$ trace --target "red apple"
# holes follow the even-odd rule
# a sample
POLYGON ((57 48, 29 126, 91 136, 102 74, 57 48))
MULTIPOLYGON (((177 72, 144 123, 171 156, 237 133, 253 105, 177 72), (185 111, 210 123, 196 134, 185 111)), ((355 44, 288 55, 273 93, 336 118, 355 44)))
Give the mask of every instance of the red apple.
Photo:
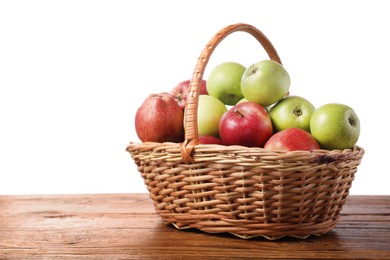
POLYGON ((263 147, 266 142, 273 133, 272 122, 266 110, 259 104, 252 102, 241 102, 229 109, 221 118, 219 124, 219 131, 222 142, 225 145, 241 145, 251 147, 263 147))
POLYGON ((200 85, 200 90, 199 95, 208 95, 208 93, 206 85, 206 81, 202 79, 200 85))
POLYGON ((283 130, 276 133, 272 136, 269 139, 266 143, 264 147, 265 149, 270 150, 288 151, 303 150, 309 151, 311 150, 320 149, 320 146, 316 140, 311 134, 304 130, 299 128, 289 128, 284 130, 283 130))
POLYGON ((210 135, 202 135, 198 137, 199 143, 202 144, 222 144, 222 142, 220 138, 210 135))
POLYGON ((149 95, 138 109, 135 118, 135 126, 137 135, 142 142, 182 142, 184 138, 184 130, 183 123, 184 113, 175 100, 173 96, 168 93, 164 92, 163 93, 153 94, 149 95))
MULTIPOLYGON (((190 80, 186 80, 181 82, 172 89, 171 88, 170 94, 174 96, 175 99, 181 108, 184 109, 185 107, 190 85, 190 80)), ((206 95, 208 94, 206 86, 206 81, 202 79, 201 81, 200 88, 200 95, 206 95)))

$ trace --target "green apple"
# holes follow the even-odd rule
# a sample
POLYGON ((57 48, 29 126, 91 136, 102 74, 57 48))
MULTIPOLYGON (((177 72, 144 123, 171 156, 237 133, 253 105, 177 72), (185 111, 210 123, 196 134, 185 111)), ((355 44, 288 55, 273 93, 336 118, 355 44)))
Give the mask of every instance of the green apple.
POLYGON ((223 102, 216 98, 212 96, 208 95, 200 95, 198 102, 197 120, 198 128, 198 135, 201 136, 212 136, 219 137, 219 121, 223 114, 227 111, 227 107, 223 102))
POLYGON ((243 98, 243 95, 241 91, 241 79, 244 72, 246 68, 242 65, 238 63, 234 62, 225 62, 220 64, 213 68, 208 77, 206 87, 209 95, 217 98, 227 105, 235 105, 239 100, 243 98))
POLYGON ((299 128, 304 130, 310 133, 310 122, 311 116, 315 109, 314 105, 306 99, 300 96, 287 96, 279 101, 271 108, 269 112, 273 125, 275 132, 290 128, 299 128))
POLYGON ((284 97, 289 92, 290 84, 290 77, 288 73, 282 65, 272 60, 264 60, 259 62, 258 62, 251 65, 246 69, 242 77, 241 84, 241 90, 244 97, 249 101, 257 103, 265 107, 270 106, 284 97))
POLYGON ((354 147, 360 135, 360 121, 357 115, 353 109, 347 105, 335 103, 328 103, 316 109, 311 116, 310 125, 311 133, 315 139, 319 142, 321 148, 330 150, 339 149, 339 150, 348 149, 354 147))

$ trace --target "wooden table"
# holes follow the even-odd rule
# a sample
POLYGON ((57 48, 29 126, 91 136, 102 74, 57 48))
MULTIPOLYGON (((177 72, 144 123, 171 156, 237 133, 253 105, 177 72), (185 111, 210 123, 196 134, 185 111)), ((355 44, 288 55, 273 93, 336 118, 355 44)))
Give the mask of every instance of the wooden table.
POLYGON ((152 203, 147 194, 102 194, 98 195, 66 195, 0 196, 0 259, 355 259, 390 259, 390 196, 349 196, 346 204, 343 209, 341 219, 336 228, 327 234, 320 237, 310 237, 304 240, 291 238, 285 238, 275 241, 269 241, 263 238, 244 240, 228 234, 224 235, 207 234, 196 230, 178 230, 170 225, 165 225, 155 213, 152 203))

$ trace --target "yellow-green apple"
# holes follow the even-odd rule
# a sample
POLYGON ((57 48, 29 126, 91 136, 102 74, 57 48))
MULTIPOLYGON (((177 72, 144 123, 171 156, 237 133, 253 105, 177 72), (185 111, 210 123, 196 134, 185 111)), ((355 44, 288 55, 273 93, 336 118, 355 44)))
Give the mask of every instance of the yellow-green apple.
POLYGON ((265 107, 270 106, 284 97, 288 94, 290 86, 290 76, 284 67, 280 64, 272 60, 263 60, 249 66, 245 71, 242 77, 241 84, 241 90, 244 97, 249 101, 257 103, 265 107))
MULTIPOLYGON (((185 80, 183 81, 178 83, 175 87, 171 89, 169 93, 174 96, 175 99, 181 108, 184 109, 185 107, 191 81, 189 80, 185 80)), ((200 90, 199 94, 202 95, 206 95, 208 94, 206 86, 206 82, 203 78, 200 83, 200 90)))
POLYGON ((239 100, 236 104, 244 102, 250 102, 245 98, 243 98, 239 100))
POLYGON ((246 68, 241 64, 234 62, 225 62, 219 64, 213 68, 209 75, 207 79, 207 88, 208 94, 221 100, 224 104, 229 105, 235 105, 239 100, 243 98, 243 95, 241 91, 241 79, 244 72, 246 68))
POLYGON ((183 115, 184 113, 175 100, 173 96, 166 92, 156 94, 152 94, 148 96, 137 110, 135 118, 135 126, 137 135, 142 142, 182 142, 184 138, 183 115))
MULTIPOLYGON (((199 95, 197 116, 198 134, 199 136, 206 135, 210 135, 218 137, 219 135, 219 121, 222 116, 227 110, 227 108, 223 102, 216 98, 212 96, 208 95, 199 95)), ((186 114, 186 109, 185 112, 186 114)))
POLYGON ((300 96, 287 96, 279 101, 271 108, 269 112, 273 125, 274 131, 277 132, 285 129, 292 128, 300 128, 310 133, 310 120, 311 116, 315 109, 314 105, 306 99, 300 96))
POLYGON ((221 144, 222 146, 222 142, 221 139, 215 136, 207 135, 202 135, 198 137, 199 143, 202 144, 221 144))
POLYGON ((280 131, 271 136, 268 140, 264 146, 264 148, 268 150, 279 151, 289 151, 302 150, 309 151, 317 149, 320 149, 320 146, 316 140, 311 134, 304 130, 300 128, 289 128, 280 131))
MULTIPOLYGON (((236 104, 244 102, 250 102, 245 98, 243 98, 239 100, 236 104)), ((273 105, 265 107, 263 108, 265 108, 267 112, 269 112, 272 106, 273 105)))
POLYGON ((251 147, 262 147, 273 133, 272 124, 271 120, 266 110, 259 104, 252 102, 241 102, 228 110, 220 119, 219 126, 220 137, 224 145, 241 145, 251 147))
POLYGON ((336 149, 340 150, 347 149, 354 147, 360 135, 360 121, 355 111, 350 107, 344 104, 334 103, 328 103, 316 109, 311 116, 310 125, 311 133, 323 149, 331 150, 336 149))

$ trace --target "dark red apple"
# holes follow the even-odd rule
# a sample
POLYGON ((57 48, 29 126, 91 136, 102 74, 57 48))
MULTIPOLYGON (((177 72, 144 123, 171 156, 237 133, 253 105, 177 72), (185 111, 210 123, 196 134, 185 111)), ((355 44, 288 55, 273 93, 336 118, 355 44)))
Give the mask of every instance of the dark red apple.
POLYGON ((222 142, 225 145, 241 145, 251 147, 263 147, 266 142, 273 133, 272 122, 266 110, 259 104, 252 102, 241 102, 229 109, 221 118, 219 124, 219 131, 222 142))
POLYGON ((184 138, 184 130, 183 123, 184 113, 175 100, 173 96, 166 92, 155 94, 149 95, 138 109, 135 118, 135 126, 137 135, 142 142, 182 142, 184 138))
POLYGON ((220 138, 214 136, 208 135, 202 135, 198 137, 199 143, 202 144, 221 144, 222 146, 222 142, 220 138))
MULTIPOLYGON (((170 94, 174 96, 175 99, 181 108, 184 109, 185 107, 186 102, 189 90, 190 82, 190 80, 186 80, 181 82, 173 88, 170 92, 170 94)), ((200 88, 200 95, 206 95, 208 94, 206 86, 206 81, 202 79, 201 81, 200 88)))
POLYGON ((281 151, 287 151, 304 150, 308 151, 318 149, 320 149, 320 146, 316 140, 311 134, 304 130, 299 128, 289 128, 284 130, 283 130, 276 133, 272 136, 270 138, 265 145, 264 148, 268 150, 281 151))

